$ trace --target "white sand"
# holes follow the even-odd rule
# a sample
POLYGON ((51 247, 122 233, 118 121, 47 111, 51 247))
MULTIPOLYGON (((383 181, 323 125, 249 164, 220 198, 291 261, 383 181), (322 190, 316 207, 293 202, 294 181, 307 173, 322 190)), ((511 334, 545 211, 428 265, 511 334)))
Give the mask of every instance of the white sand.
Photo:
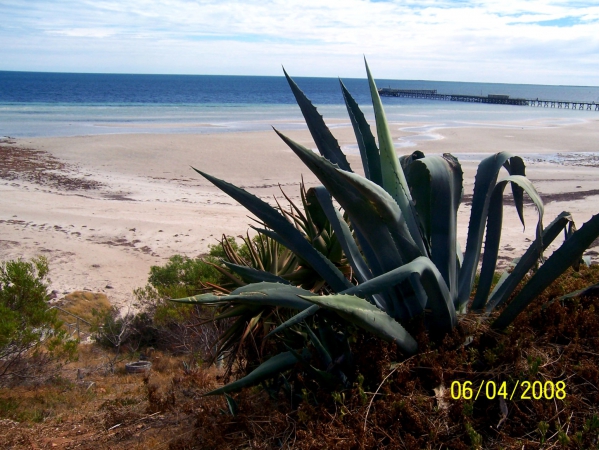
MULTIPOLYGON (((278 182, 293 199, 298 199, 298 183, 303 175, 308 187, 317 184, 316 180, 274 132, 195 134, 143 134, 24 139, 17 140, 16 146, 46 151, 65 165, 59 173, 72 179, 91 180, 101 183, 100 188, 87 190, 67 190, 62 186, 40 181, 21 177, 0 180, 0 260, 45 254, 50 260, 51 288, 60 294, 80 289, 106 293, 115 304, 123 305, 131 301, 133 289, 145 285, 151 265, 163 264, 172 254, 196 256, 207 251, 221 234, 241 235, 248 229, 247 211, 192 170, 192 166, 244 188, 264 199, 280 196, 278 182)), ((428 153, 450 152, 459 156, 465 171, 465 194, 470 195, 480 154, 507 151, 526 157, 542 160, 553 154, 599 152, 599 119, 592 116, 584 123, 564 125, 554 123, 506 124, 501 126, 441 129, 435 131, 442 139, 423 141, 416 146, 399 149, 405 153, 418 149, 428 153)), ((599 210, 599 162, 595 153, 572 157, 570 162, 527 162, 527 173, 541 194, 546 194, 545 221, 547 225, 561 210, 571 211, 579 227, 599 210), (552 197, 563 192, 571 196, 552 197)), ((520 255, 534 236, 535 209, 526 207, 527 228, 524 234, 513 207, 507 206, 501 255, 510 258, 520 255)), ((351 151, 354 142, 350 127, 336 127, 334 132, 343 147, 351 151)), ((464 246, 470 207, 463 205, 460 212, 460 242, 464 246)), ((288 135, 306 146, 314 147, 308 131, 289 131, 288 135)), ((354 154, 347 157, 355 170, 361 172, 359 155, 354 154)), ((411 135, 396 124, 392 132, 396 138, 411 135)))

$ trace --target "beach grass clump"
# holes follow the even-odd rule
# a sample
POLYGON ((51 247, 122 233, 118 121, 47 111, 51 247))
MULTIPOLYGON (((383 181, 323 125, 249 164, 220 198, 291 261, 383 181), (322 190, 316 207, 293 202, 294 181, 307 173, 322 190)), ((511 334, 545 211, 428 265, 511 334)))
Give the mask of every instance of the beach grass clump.
MULTIPOLYGON (((94 312, 99 313, 111 310, 112 306, 106 295, 107 294, 87 291, 74 291, 66 295, 56 303, 60 308, 68 312, 89 322, 93 322, 95 317, 94 312)), ((72 323, 74 318, 59 310, 58 317, 64 322, 72 323)))
MULTIPOLYGON (((274 240, 293 252, 303 262, 297 271, 309 266, 325 281, 321 289, 306 289, 264 270, 254 270, 252 283, 238 288, 223 296, 222 291, 178 299, 179 304, 224 305, 220 317, 239 317, 267 306, 287 313, 264 316, 252 314, 243 319, 270 325, 268 336, 278 335, 273 347, 281 350, 245 377, 211 393, 222 394, 271 379, 280 380, 279 376, 294 367, 323 386, 350 386, 355 377, 351 343, 364 331, 393 344, 404 357, 417 354, 431 342, 440 343, 456 329, 460 316, 473 312, 495 332, 504 331, 557 278, 570 267, 579 267, 583 253, 599 235, 599 214, 594 216, 577 231, 569 212, 563 212, 548 225, 543 226, 544 210, 542 199, 527 176, 523 159, 504 151, 487 157, 479 164, 475 180, 466 246, 462 254, 457 237, 457 215, 463 192, 463 173, 459 161, 450 154, 427 156, 418 151, 398 158, 376 85, 367 66, 367 75, 375 114, 377 142, 362 112, 341 82, 341 88, 359 146, 365 177, 354 172, 320 114, 291 78, 285 74, 321 156, 276 131, 282 139, 323 184, 305 193, 318 205, 320 214, 329 222, 351 270, 348 277, 319 247, 313 236, 284 214, 251 194, 229 183, 197 170, 204 177, 247 208, 264 226, 254 227, 257 232, 274 240), (529 197, 537 211, 536 238, 510 271, 502 275, 492 290, 497 265, 503 214, 503 192, 509 185, 518 215, 524 225, 524 193, 529 197), (543 252, 563 231, 567 239, 548 259, 543 252), (474 283, 482 256, 482 262, 476 291, 474 283), (498 179, 503 168, 507 176, 498 179)), ((275 390, 288 386, 290 381, 286 378, 270 386, 275 390)), ((235 331, 228 330, 220 342, 225 342, 235 331)))

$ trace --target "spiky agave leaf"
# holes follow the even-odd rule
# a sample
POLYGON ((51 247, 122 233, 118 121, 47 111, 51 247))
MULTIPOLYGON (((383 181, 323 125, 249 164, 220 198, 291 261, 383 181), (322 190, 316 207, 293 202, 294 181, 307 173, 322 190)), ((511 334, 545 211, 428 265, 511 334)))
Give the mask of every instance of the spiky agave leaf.
POLYGON ((316 305, 311 305, 310 307, 293 316, 269 332, 266 336, 266 338, 278 333, 282 332, 285 330, 301 323, 308 318, 316 314, 320 310, 320 306, 316 305))
POLYGON ((226 267, 238 275, 246 281, 250 283, 265 282, 273 282, 287 284, 291 284, 287 280, 279 276, 263 270, 254 269, 254 268, 243 265, 239 265, 230 263, 226 261, 223 261, 226 267))
POLYGON ((319 151, 321 155, 344 170, 351 171, 350 166, 338 143, 324 122, 323 118, 310 101, 291 78, 284 69, 282 69, 300 108, 319 151))
POLYGON ((384 109, 373 77, 365 59, 365 64, 374 111, 379 145, 383 187, 393 198, 397 203, 403 214, 414 243, 415 242, 423 256, 428 254, 422 234, 422 230, 420 229, 406 178, 398 158, 391 136, 384 109))
MULTIPOLYGON (((414 315, 424 312, 425 307, 431 309, 431 333, 441 336, 450 331, 457 324, 456 311, 448 289, 441 274, 433 263, 427 257, 420 257, 413 261, 384 274, 342 292, 338 295, 355 296, 362 298, 382 292, 405 281, 415 275, 419 277, 418 281, 423 288, 417 292, 418 304, 409 305, 414 315)), ((307 309, 296 315, 272 331, 269 335, 282 331, 301 322, 318 311, 320 307, 333 307, 329 304, 325 305, 320 301, 323 297, 319 296, 312 299, 316 306, 307 309)), ((385 313, 391 318, 389 311, 385 313)))
MULTIPOLYGON (((341 170, 326 160, 275 130, 280 136, 318 178, 344 209, 361 240, 362 248, 369 258, 369 264, 375 276, 393 269, 420 256, 420 251, 411 236, 401 211, 397 204, 386 191, 374 183, 358 175, 341 170)), ((399 308, 388 312, 394 317, 404 319, 412 317, 411 313, 400 301, 387 302, 388 308, 399 308)), ((387 293, 392 297, 400 298, 413 296, 413 290, 418 287, 407 285, 397 285, 397 294, 387 293)))
POLYGON ((529 196, 537 208, 538 218, 535 243, 537 244, 539 257, 542 249, 542 222, 544 211, 543 203, 538 193, 531 182, 525 177, 517 175, 507 177, 495 186, 490 202, 489 208, 487 230, 485 242, 485 249, 479 281, 475 298, 472 304, 471 309, 479 312, 485 306, 491 286, 496 267, 503 220, 503 191, 508 183, 515 184, 525 191, 529 196))
POLYGON ((366 178, 381 186, 383 185, 379 150, 369 125, 358 105, 340 79, 340 83, 344 99, 356 137, 361 157, 366 178))
POLYGON ((421 255, 408 230, 403 216, 396 202, 379 186, 357 175, 341 170, 325 159, 290 139, 275 129, 275 131, 291 149, 318 178, 349 215, 353 225, 360 230, 376 253, 379 261, 385 272, 421 255))
POLYGON ((243 388, 255 385, 262 381, 272 378, 293 367, 298 363, 298 358, 293 352, 289 351, 274 356, 260 365, 248 375, 240 379, 212 391, 208 392, 205 396, 222 394, 237 391, 243 388))
POLYGON ((211 294, 205 294, 179 299, 174 299, 171 301, 182 303, 195 304, 238 303, 248 305, 284 307, 299 310, 303 310, 311 306, 311 304, 300 299, 299 296, 314 296, 315 294, 309 291, 287 284, 268 282, 259 282, 250 284, 236 289, 228 295, 218 296, 211 294))
POLYGON ((493 322, 492 327, 496 329, 503 329, 510 325, 517 316, 546 288, 558 277, 563 273, 575 262, 580 259, 583 253, 599 235, 599 214, 595 215, 578 230, 557 249, 545 262, 515 298, 511 302, 497 319, 493 322))
POLYGON ((450 291, 453 301, 457 298, 458 283, 457 276, 458 272, 457 247, 457 215, 462 195, 463 173, 460 165, 456 158, 449 154, 426 157, 422 154, 418 159, 414 159, 407 167, 406 176, 413 196, 424 233, 431 250, 431 259, 442 275, 450 291))
POLYGON ((417 343, 409 333, 398 322, 393 319, 386 313, 362 298, 356 296, 340 294, 325 296, 303 297, 306 300, 327 309, 334 311, 346 320, 380 337, 385 340, 396 343, 401 350, 408 354, 414 354, 417 350, 417 343))
POLYGON ((418 307, 421 312, 425 307, 431 310, 430 328, 432 333, 441 336, 450 331, 457 324, 456 311, 449 290, 436 266, 426 257, 420 257, 411 262, 345 291, 340 294, 356 295, 362 297, 382 291, 411 277, 417 276, 422 289, 416 292, 416 297, 419 301, 419 305, 410 305, 414 307, 418 307))
MULTIPOLYGON (((335 362, 332 357, 329 348, 319 339, 311 328, 311 327, 305 324, 305 328, 312 344, 316 350, 321 361, 326 369, 326 372, 332 373, 339 378, 344 385, 348 384, 347 376, 337 367, 335 362)), ((330 329, 332 327, 325 325, 319 326, 319 333, 325 327, 330 329)), ((321 336, 326 335, 326 333, 321 333, 321 336)))
POLYGON ((333 205, 331 196, 324 186, 309 189, 314 194, 332 226, 345 255, 354 271, 359 282, 363 282, 373 277, 361 254, 359 249, 354 240, 351 230, 339 212, 333 205))
MULTIPOLYGON (((469 300, 475 277, 481 252, 483 237, 487 220, 489 205, 497 180, 500 169, 504 166, 511 175, 522 175, 524 164, 520 158, 507 152, 501 152, 483 159, 479 165, 476 174, 468 231, 466 247, 458 278, 458 309, 462 310, 469 300)), ((522 209, 523 197, 517 194, 514 198, 519 215, 522 209)), ((520 192, 517 188, 514 192, 520 192)))
POLYGON ((494 290, 491 294, 484 311, 488 314, 507 300, 517 286, 539 260, 541 251, 545 250, 566 227, 573 225, 573 220, 570 213, 564 211, 553 220, 543 231, 541 238, 542 248, 539 250, 539 242, 536 240, 531 244, 523 256, 519 258, 515 261, 514 266, 510 272, 503 275, 494 290))
POLYGON ((351 285, 341 272, 325 257, 312 246, 298 230, 277 211, 265 202, 244 190, 224 181, 198 170, 193 169, 244 206, 266 224, 274 230, 284 245, 309 263, 312 268, 321 275, 324 280, 336 291, 340 291, 351 285))

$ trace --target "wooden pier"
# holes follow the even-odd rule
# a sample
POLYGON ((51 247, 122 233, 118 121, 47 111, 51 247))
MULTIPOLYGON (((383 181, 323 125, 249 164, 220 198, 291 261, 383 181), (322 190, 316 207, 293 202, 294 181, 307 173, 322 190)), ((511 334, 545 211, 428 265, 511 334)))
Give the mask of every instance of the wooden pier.
POLYGON ((386 88, 380 88, 378 91, 380 96, 412 98, 447 101, 454 101, 478 103, 500 104, 524 106, 567 109, 578 110, 599 111, 599 103, 591 102, 565 101, 515 98, 510 98, 509 95, 490 94, 487 96, 479 96, 452 94, 441 94, 434 90, 406 90, 386 88))

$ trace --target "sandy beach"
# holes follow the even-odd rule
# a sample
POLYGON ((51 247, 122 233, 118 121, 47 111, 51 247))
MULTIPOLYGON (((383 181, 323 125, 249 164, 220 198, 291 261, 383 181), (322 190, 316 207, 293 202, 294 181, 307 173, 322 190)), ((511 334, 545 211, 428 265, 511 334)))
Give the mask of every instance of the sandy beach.
MULTIPOLYGON (((256 132, 201 134, 162 134, 158 125, 155 134, 134 134, 49 138, 3 139, 0 146, 0 260, 46 255, 50 262, 50 287, 59 296, 75 290, 103 291, 115 305, 123 306, 130 302, 134 288, 145 286, 151 265, 164 264, 171 255, 180 254, 192 257, 205 253, 222 233, 235 236, 245 233, 250 222, 246 210, 194 172, 192 166, 244 188, 266 200, 281 196, 279 184, 291 198, 298 199, 298 185, 302 175, 308 187, 318 182, 273 132, 256 132)), ((522 123, 476 124, 471 127, 435 129, 433 139, 414 140, 418 145, 399 148, 398 153, 408 153, 418 149, 428 154, 453 153, 461 162, 465 172, 464 201, 459 214, 460 245, 465 245, 471 193, 477 164, 484 155, 500 151, 509 151, 525 158, 528 174, 545 200, 545 224, 562 211, 571 211, 578 228, 599 210, 599 118, 590 114, 576 123, 543 121, 522 123)), ((521 254, 534 236, 535 208, 526 206, 527 229, 523 232, 514 208, 507 205, 500 254, 504 263, 521 254)), ((353 168, 361 172, 352 131, 348 124, 336 124, 334 131, 353 168)), ((288 136, 309 147, 315 147, 307 130, 286 131, 288 136)), ((415 132, 403 129, 401 124, 393 124, 392 133, 398 142, 409 142, 415 132)), ((599 241, 588 252, 597 262, 599 241)))

